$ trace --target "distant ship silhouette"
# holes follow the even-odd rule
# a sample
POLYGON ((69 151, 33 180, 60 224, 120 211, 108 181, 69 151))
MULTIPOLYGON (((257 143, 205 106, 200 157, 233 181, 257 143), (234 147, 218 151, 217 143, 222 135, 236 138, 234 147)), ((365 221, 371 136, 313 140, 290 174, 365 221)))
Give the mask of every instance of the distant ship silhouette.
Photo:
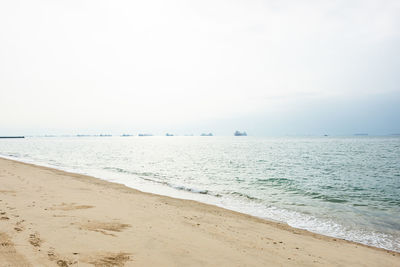
POLYGON ((235 131, 234 136, 247 136, 247 133, 245 131, 241 132, 239 131, 235 131))

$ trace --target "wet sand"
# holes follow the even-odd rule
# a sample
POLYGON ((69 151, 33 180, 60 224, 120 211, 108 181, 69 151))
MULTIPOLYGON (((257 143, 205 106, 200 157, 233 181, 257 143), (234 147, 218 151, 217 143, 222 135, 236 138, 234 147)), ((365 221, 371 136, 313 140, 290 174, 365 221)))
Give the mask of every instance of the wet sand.
POLYGON ((194 201, 177 199, 138 191, 119 184, 112 183, 95 178, 0 158, 0 266, 256 266, 400 266, 400 253, 370 247, 347 241, 324 236, 293 228, 285 224, 273 222, 194 201))

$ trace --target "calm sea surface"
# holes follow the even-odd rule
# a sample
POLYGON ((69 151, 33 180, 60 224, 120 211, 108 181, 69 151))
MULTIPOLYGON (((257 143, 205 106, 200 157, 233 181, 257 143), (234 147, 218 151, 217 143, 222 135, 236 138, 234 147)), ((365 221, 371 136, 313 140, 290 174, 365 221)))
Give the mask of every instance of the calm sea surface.
POLYGON ((268 138, 246 137, 80 137, 60 138, 0 139, 0 155, 6 157, 75 172, 87 174, 149 192, 201 201, 264 218, 285 222, 292 226, 323 234, 397 251, 400 251, 400 137, 290 137, 268 138))

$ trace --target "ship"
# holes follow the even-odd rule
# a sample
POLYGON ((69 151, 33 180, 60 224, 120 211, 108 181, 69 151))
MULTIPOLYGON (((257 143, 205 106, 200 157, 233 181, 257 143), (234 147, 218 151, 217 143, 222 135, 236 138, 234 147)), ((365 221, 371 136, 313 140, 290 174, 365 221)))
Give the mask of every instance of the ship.
POLYGON ((241 132, 239 131, 235 131, 234 136, 247 136, 247 133, 245 131, 241 132))

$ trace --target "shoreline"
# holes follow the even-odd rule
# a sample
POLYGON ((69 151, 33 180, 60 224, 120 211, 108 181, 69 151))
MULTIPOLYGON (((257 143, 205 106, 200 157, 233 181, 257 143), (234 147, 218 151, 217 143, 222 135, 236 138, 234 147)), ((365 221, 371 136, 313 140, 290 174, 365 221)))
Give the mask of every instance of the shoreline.
POLYGON ((300 266, 320 265, 329 266, 345 265, 390 266, 400 263, 400 253, 332 237, 322 235, 291 227, 284 223, 270 221, 205 203, 142 192, 124 185, 103 180, 98 178, 0 157, 0 207, 1 211, 0 230, 0 241, 10 245, 0 249, 0 261, 15 263, 14 259, 21 259, 20 263, 39 264, 47 266, 64 263, 68 265, 90 266, 110 262, 118 266, 165 265, 242 265, 261 266, 267 264, 273 265, 300 266), (151 256, 155 252, 157 260, 151 256), (225 255, 221 259, 218 255, 225 255))
POLYGON ((101 180, 103 181, 122 185, 145 194, 152 194, 160 196, 170 197, 174 199, 186 200, 190 200, 204 204, 213 206, 235 212, 247 215, 264 220, 286 225, 295 229, 304 230, 308 232, 337 239, 344 240, 365 246, 400 253, 400 251, 388 248, 384 246, 377 246, 350 239, 346 239, 346 237, 336 235, 331 235, 328 233, 321 232, 305 227, 297 227, 289 224, 283 220, 280 220, 264 216, 264 217, 254 213, 248 212, 236 205, 228 205, 225 203, 219 203, 211 198, 202 198, 205 196, 214 197, 214 195, 202 194, 191 191, 181 190, 174 187, 167 186, 167 191, 159 188, 155 190, 143 185, 137 187, 133 186, 125 181, 122 181, 117 178, 111 180, 109 176, 90 173, 86 173, 82 171, 71 168, 56 166, 46 162, 38 163, 28 158, 21 158, 12 156, 0 155, 0 159, 5 159, 31 165, 35 167, 40 167, 58 170, 70 174, 81 175, 101 180))

